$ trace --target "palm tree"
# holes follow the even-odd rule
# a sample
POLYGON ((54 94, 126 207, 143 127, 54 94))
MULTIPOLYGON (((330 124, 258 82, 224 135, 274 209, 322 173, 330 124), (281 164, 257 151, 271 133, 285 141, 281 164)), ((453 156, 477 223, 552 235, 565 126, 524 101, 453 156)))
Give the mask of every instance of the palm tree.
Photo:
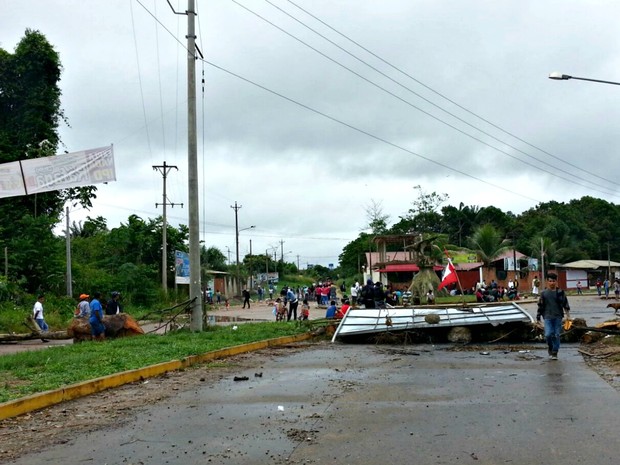
POLYGON ((509 249, 510 240, 502 237, 501 233, 491 224, 486 224, 477 228, 468 240, 469 247, 475 252, 483 263, 484 267, 489 268, 494 259, 509 249))

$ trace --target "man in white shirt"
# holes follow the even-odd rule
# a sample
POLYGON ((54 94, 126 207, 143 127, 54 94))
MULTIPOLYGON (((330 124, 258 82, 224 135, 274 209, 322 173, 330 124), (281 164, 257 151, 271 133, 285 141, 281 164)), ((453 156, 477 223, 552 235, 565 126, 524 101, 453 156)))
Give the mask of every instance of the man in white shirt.
POLYGON ((358 285, 357 283, 352 285, 350 291, 351 297, 351 301, 352 305, 356 305, 357 301, 358 291, 358 285))
MULTIPOLYGON (((39 294, 38 297, 37 302, 35 302, 33 309, 33 316, 37 324, 42 332, 46 332, 50 329, 44 319, 43 310, 43 303, 46 297, 42 294, 39 294)), ((50 342, 43 338, 41 340, 44 342, 50 342)))

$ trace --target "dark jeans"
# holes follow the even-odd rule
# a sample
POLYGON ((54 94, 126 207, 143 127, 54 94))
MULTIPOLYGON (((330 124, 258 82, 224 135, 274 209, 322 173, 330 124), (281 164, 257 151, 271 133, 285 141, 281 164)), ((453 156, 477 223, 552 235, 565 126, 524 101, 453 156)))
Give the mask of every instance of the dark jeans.
POLYGON ((289 304, 289 308, 288 312, 287 321, 290 321, 292 315, 294 315, 294 320, 297 320, 297 316, 298 300, 294 300, 296 301, 291 301, 289 304))
POLYGON ((249 297, 248 298, 244 298, 243 304, 243 308, 245 308, 247 302, 247 307, 250 308, 250 304, 249 297))

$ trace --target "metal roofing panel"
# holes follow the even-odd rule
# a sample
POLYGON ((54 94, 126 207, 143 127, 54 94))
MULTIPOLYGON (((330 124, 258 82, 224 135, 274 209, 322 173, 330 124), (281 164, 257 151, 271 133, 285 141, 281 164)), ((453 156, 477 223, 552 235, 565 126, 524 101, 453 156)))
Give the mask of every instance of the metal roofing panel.
POLYGON ((333 342, 337 337, 358 334, 376 333, 390 331, 430 328, 437 327, 450 327, 489 324, 494 326, 512 322, 534 322, 532 318, 524 309, 514 302, 502 303, 465 308, 399 308, 379 309, 351 308, 341 321, 332 339, 333 342), (435 324, 426 323, 425 317, 431 314, 439 316, 439 322, 435 324))

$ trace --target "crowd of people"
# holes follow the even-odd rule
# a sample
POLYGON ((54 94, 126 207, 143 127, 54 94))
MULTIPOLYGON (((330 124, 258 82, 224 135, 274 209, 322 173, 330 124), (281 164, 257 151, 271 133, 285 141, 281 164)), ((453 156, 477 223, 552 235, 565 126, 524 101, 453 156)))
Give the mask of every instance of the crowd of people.
MULTIPOLYGON (((350 296, 345 293, 348 289, 344 283, 341 284, 338 293, 338 287, 331 281, 315 283, 307 287, 292 288, 284 285, 273 304, 273 314, 277 321, 287 321, 299 319, 304 320, 308 319, 310 308, 309 302, 315 302, 317 308, 326 307, 325 318, 343 318, 348 310, 353 305, 369 308, 384 308, 388 305, 395 306, 402 304, 409 294, 406 290, 395 289, 390 285, 385 286, 380 282, 375 283, 369 278, 363 287, 357 281, 350 286, 350 296), (302 301, 301 313, 297 315, 298 301, 302 301)), ((435 297, 431 290, 426 300, 430 303, 434 303, 435 297)), ((272 292, 270 287, 270 296, 272 292)))
POLYGON ((472 292, 475 294, 477 302, 495 302, 507 300, 517 300, 520 298, 519 291, 519 282, 516 280, 510 280, 507 287, 501 286, 494 280, 492 280, 489 286, 484 279, 481 283, 477 283, 475 287, 472 288, 472 292))

